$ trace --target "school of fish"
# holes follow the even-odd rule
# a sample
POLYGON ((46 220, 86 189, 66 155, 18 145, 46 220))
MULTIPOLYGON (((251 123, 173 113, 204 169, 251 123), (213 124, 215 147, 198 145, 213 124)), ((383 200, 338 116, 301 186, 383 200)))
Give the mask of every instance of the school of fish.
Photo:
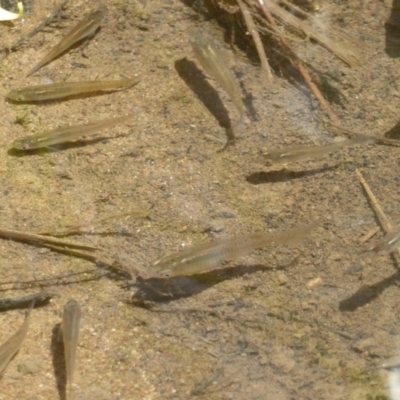
MULTIPOLYGON (((216 269, 223 263, 246 255, 252 251, 266 246, 289 245, 300 242, 314 231, 321 224, 317 220, 304 226, 278 232, 259 232, 217 239, 194 245, 156 260, 146 268, 146 278, 169 279, 175 277, 199 274, 216 269)), ((10 101, 16 103, 34 103, 91 96, 101 93, 127 90, 138 84, 141 79, 135 78, 127 78, 122 80, 68 81, 12 89, 5 97, 10 101)), ((200 29, 189 32, 188 39, 196 59, 204 70, 228 95, 239 115, 233 126, 244 127, 246 107, 243 101, 239 84, 218 44, 200 29)), ((125 115, 112 118, 98 120, 83 124, 60 127, 14 140, 10 145, 14 150, 24 152, 61 145, 67 143, 132 120, 134 115, 125 115)), ((66 399, 74 399, 74 377, 80 333, 81 307, 78 301, 71 299, 64 306, 60 331, 62 338, 67 383, 65 390, 66 399)), ((360 136, 347 140, 328 144, 292 147, 263 152, 262 159, 271 164, 285 164, 318 158, 351 146, 372 144, 377 140, 369 136, 360 136)), ((31 76, 67 51, 77 43, 94 35, 107 17, 107 8, 103 6, 88 14, 74 27, 27 73, 27 77, 31 76)), ((5 341, 0 345, 0 377, 21 348, 28 332, 34 306, 33 302, 20 327, 5 341)), ((400 228, 387 235, 368 251, 373 254, 389 254, 400 247, 400 228)), ((10 231, 10 237, 18 238, 18 231, 10 231)))

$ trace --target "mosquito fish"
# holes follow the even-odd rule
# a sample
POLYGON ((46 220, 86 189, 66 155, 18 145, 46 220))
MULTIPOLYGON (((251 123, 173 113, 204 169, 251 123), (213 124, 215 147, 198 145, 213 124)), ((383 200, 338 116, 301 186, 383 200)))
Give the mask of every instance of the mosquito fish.
POLYGON ((56 145, 74 140, 86 135, 90 134, 126 121, 133 118, 132 114, 124 116, 81 125, 62 127, 52 131, 30 136, 20 139, 15 140, 12 144, 12 148, 19 150, 31 150, 56 145))
POLYGON ((75 299, 70 299, 64 307, 62 323, 61 327, 62 337, 63 335, 64 353, 68 385, 69 399, 72 395, 72 387, 75 368, 76 354, 79 338, 81 315, 81 308, 79 304, 75 299))
POLYGON ((41 85, 26 87, 24 88, 11 90, 6 96, 8 98, 14 101, 23 102, 28 102, 43 101, 62 98, 86 93, 106 91, 111 91, 124 90, 138 83, 139 79, 125 79, 123 80, 99 81, 67 82, 65 82, 41 85))
POLYGON ((366 136, 359 136, 354 138, 327 145, 313 146, 288 147, 280 150, 264 153, 264 158, 274 164, 282 163, 284 164, 299 161, 310 158, 318 158, 330 153, 346 147, 349 147, 362 144, 371 143, 375 141, 374 137, 366 136))
POLYGON ((314 222, 306 226, 296 228, 287 231, 274 234, 268 233, 259 233, 251 234, 230 238, 219 239, 211 242, 200 244, 162 258, 153 263, 149 270, 150 277, 165 278, 183 275, 190 275, 204 272, 215 268, 224 261, 231 260, 243 256, 256 249, 269 245, 290 244, 301 240, 314 229, 317 227, 318 223, 314 222))
POLYGON ((20 349, 24 341, 28 331, 29 326, 32 307, 31 306, 26 315, 25 320, 19 329, 5 342, 0 345, 0 375, 2 374, 10 361, 14 356, 20 349))
POLYGON ((368 253, 374 253, 372 254, 379 255, 388 254, 394 252, 400 245, 400 229, 397 229, 391 232, 390 232, 383 237, 379 242, 369 249, 368 253))
POLYGON ((102 7, 89 14, 72 29, 57 45, 53 47, 47 55, 37 64, 31 69, 27 75, 28 77, 34 73, 64 52, 74 44, 79 41, 85 38, 94 34, 101 24, 105 18, 107 9, 106 7, 102 7))
POLYGON ((217 47, 210 37, 205 36, 198 28, 190 33, 189 40, 197 59, 207 73, 214 77, 228 94, 238 110, 240 115, 238 122, 235 124, 241 124, 244 119, 244 107, 239 86, 221 51, 217 47))

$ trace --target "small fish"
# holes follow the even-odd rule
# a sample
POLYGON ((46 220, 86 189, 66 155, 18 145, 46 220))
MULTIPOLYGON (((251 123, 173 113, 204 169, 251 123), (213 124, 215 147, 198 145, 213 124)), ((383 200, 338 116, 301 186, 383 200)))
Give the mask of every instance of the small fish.
POLYGON ((374 253, 372 254, 379 255, 388 254, 394 252, 400 245, 400 229, 397 229, 393 231, 388 233, 376 244, 367 251, 370 253, 374 253))
POLYGON ((265 153, 263 155, 264 158, 274 164, 286 164, 286 163, 299 161, 310 158, 318 158, 343 148, 362 144, 373 143, 375 138, 368 136, 359 136, 354 138, 327 145, 314 146, 310 146, 288 147, 283 149, 265 153))
POLYGON ((72 388, 75 368, 76 354, 79 338, 81 315, 81 308, 77 300, 71 299, 64 306, 61 330, 63 338, 64 350, 64 355, 65 359, 69 394, 68 398, 71 398, 73 390, 72 388))
POLYGON ((166 278, 183 275, 191 275, 201 273, 215 268, 224 261, 231 260, 245 255, 255 249, 269 245, 290 244, 301 240, 314 229, 318 226, 318 222, 314 222, 306 226, 274 234, 268 233, 256 233, 230 238, 220 239, 210 242, 190 247, 182 251, 169 255, 158 260, 151 265, 148 272, 150 277, 162 278, 166 278))
POLYGON ((105 18, 107 10, 107 7, 101 7, 93 12, 89 14, 72 29, 57 45, 53 47, 47 55, 36 65, 31 69, 27 75, 27 77, 34 73, 64 52, 74 44, 79 41, 95 33, 105 18))
POLYGON ((126 121, 133 118, 132 114, 124 116, 81 125, 62 127, 52 131, 30 136, 20 139, 15 140, 12 144, 12 148, 19 150, 31 150, 56 145, 80 138, 81 137, 90 134, 126 121))
POLYGON ((100 81, 67 82, 65 82, 33 86, 12 90, 5 96, 13 101, 24 102, 30 102, 52 100, 86 93, 108 91, 124 90, 138 83, 139 79, 126 79, 122 80, 100 81))
POLYGON ((215 78, 228 94, 238 110, 240 115, 239 119, 236 125, 242 124, 244 119, 244 107, 239 86, 221 51, 216 47, 215 43, 198 29, 196 29, 190 33, 189 41, 190 42, 196 57, 206 72, 215 78))
POLYGON ((0 374, 1 376, 10 361, 14 356, 20 349, 24 341, 28 331, 30 321, 31 311, 33 306, 33 302, 26 315, 25 319, 23 323, 20 327, 10 338, 0 345, 0 374))

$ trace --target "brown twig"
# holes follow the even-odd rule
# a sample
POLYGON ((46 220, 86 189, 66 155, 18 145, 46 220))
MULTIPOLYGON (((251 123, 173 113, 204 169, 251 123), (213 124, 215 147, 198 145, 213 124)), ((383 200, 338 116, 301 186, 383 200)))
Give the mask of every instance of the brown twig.
POLYGON ((93 227, 91 226, 103 224, 111 220, 118 219, 126 217, 135 216, 139 217, 146 218, 150 215, 148 210, 137 209, 126 212, 114 215, 109 216, 91 221, 87 223, 67 227, 63 230, 59 231, 47 231, 35 232, 35 234, 47 236, 60 237, 68 236, 73 235, 79 235, 83 233, 83 229, 89 227, 87 226, 93 227))
MULTIPOLYGON (((370 200, 375 212, 376 213, 384 231, 387 234, 393 231, 392 226, 385 214, 378 201, 374 195, 368 184, 363 177, 360 171, 356 168, 356 173, 358 176, 360 181, 370 200)), ((397 248, 397 254, 400 255, 400 248, 397 248)), ((390 250, 391 253, 394 250, 390 250)))
POLYGON ((330 29, 330 35, 333 35, 333 39, 324 35, 322 32, 324 27, 321 24, 317 19, 311 17, 310 14, 303 11, 299 8, 284 0, 279 2, 270 0, 257 0, 258 4, 262 9, 263 5, 266 8, 285 25, 298 32, 315 41, 321 46, 325 48, 339 58, 349 66, 359 65, 361 63, 358 57, 350 50, 349 46, 340 41, 345 35, 336 29, 330 29), (291 8, 295 10, 295 12, 291 12, 277 3, 283 3, 287 8, 291 8), (301 18, 297 17, 301 14, 301 18), (307 22, 303 20, 307 18, 307 22))
POLYGON ((379 232, 380 228, 378 227, 375 228, 371 230, 360 238, 359 243, 359 245, 362 245, 368 241, 375 235, 379 232))
MULTIPOLYGON (((99 271, 112 270, 120 274, 128 275, 132 276, 128 268, 109 256, 103 249, 96 247, 85 245, 48 236, 16 231, 6 230, 0 228, 0 237, 26 243, 28 243, 47 248, 57 252, 89 261, 101 268, 81 272, 41 279, 26 281, 18 281, 0 282, 0 286, 9 284, 19 288, 24 287, 30 287, 34 284, 38 286, 45 286, 40 282, 46 282, 48 286, 54 285, 59 281, 65 284, 64 280, 72 276, 86 274, 92 274, 95 276, 88 279, 90 280, 98 278, 105 275, 99 271), (95 255, 86 251, 100 250, 100 255, 95 255)), ((78 281, 69 281, 66 283, 74 283, 86 280, 82 279, 78 281)))
POLYGON ((18 280, 12 281, 8 281, 0 282, 0 286, 12 285, 12 288, 2 289, 0 291, 2 292, 10 290, 30 288, 33 286, 40 287, 46 287, 56 285, 58 280, 59 283, 66 284, 76 283, 84 281, 98 279, 109 272, 102 269, 95 269, 89 270, 73 273, 40 279, 37 279, 25 281, 18 280), (64 281, 67 279, 72 277, 86 274, 91 274, 94 276, 92 278, 64 281))

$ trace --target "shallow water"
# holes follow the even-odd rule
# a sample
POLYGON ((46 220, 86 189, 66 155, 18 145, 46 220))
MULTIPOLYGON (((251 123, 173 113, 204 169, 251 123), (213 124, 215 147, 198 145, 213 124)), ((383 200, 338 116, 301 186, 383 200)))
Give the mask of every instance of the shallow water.
MULTIPOLYGON (((168 281, 132 279, 113 273, 92 281, 90 274, 66 278, 50 289, 59 293, 49 305, 32 311, 31 327, 21 351, 10 364, 0 382, 0 399, 53 399, 63 397, 57 387, 51 342, 53 327, 60 322, 63 306, 70 297, 79 301, 82 308, 81 336, 74 379, 77 399, 188 399, 199 391, 208 399, 390 399, 387 383, 397 381, 386 371, 374 368, 400 352, 397 256, 366 257, 362 252, 383 235, 382 231, 362 246, 358 240, 379 224, 354 171, 359 168, 394 226, 399 225, 399 148, 378 145, 350 148, 322 159, 300 162, 284 168, 260 164, 259 152, 288 146, 328 144, 335 140, 335 132, 327 130, 327 117, 309 91, 286 76, 287 65, 274 62, 275 82, 267 84, 249 42, 199 11, 199 2, 172 0, 147 2, 114 0, 107 3, 109 11, 103 27, 82 51, 79 45, 26 79, 25 74, 85 14, 98 3, 71 0, 60 22, 37 34, 25 45, 0 62, 3 94, 16 87, 68 80, 120 79, 141 76, 141 83, 126 91, 37 104, 0 103, 2 119, 0 173, 1 227, 31 232, 57 230, 87 222, 86 234, 72 238, 105 249, 104 259, 119 261, 125 268, 145 276, 146 268, 157 259, 185 247, 218 238, 262 231, 280 231, 323 218, 322 226, 299 247, 258 250, 211 273, 168 281), (197 65, 187 35, 195 26, 205 30, 226 50, 242 91, 247 116, 246 127, 222 152, 237 112, 226 93, 197 65), (55 149, 22 155, 9 152, 12 142, 31 133, 128 114, 134 114, 134 121, 55 149), (148 218, 131 216, 91 227, 91 221, 133 209, 151 210, 148 218), (38 366, 32 373, 23 373, 31 362, 38 366)), ((364 63, 350 70, 324 49, 306 41, 293 42, 298 55, 312 64, 314 78, 329 97, 335 113, 347 128, 378 136, 398 137, 399 73, 395 32, 384 23, 396 15, 390 4, 372 0, 322 1, 318 16, 327 28, 335 24, 351 36, 364 63)), ((1 239, 0 244, 0 297, 18 297, 42 288, 37 284, 22 285, 17 283, 94 269, 94 263, 41 248, 1 239)), ((58 2, 35 0, 24 24, 0 25, 0 33, 9 45, 36 26, 58 2)), ((18 310, 1 314, 0 344, 19 326, 22 318, 18 310)))

